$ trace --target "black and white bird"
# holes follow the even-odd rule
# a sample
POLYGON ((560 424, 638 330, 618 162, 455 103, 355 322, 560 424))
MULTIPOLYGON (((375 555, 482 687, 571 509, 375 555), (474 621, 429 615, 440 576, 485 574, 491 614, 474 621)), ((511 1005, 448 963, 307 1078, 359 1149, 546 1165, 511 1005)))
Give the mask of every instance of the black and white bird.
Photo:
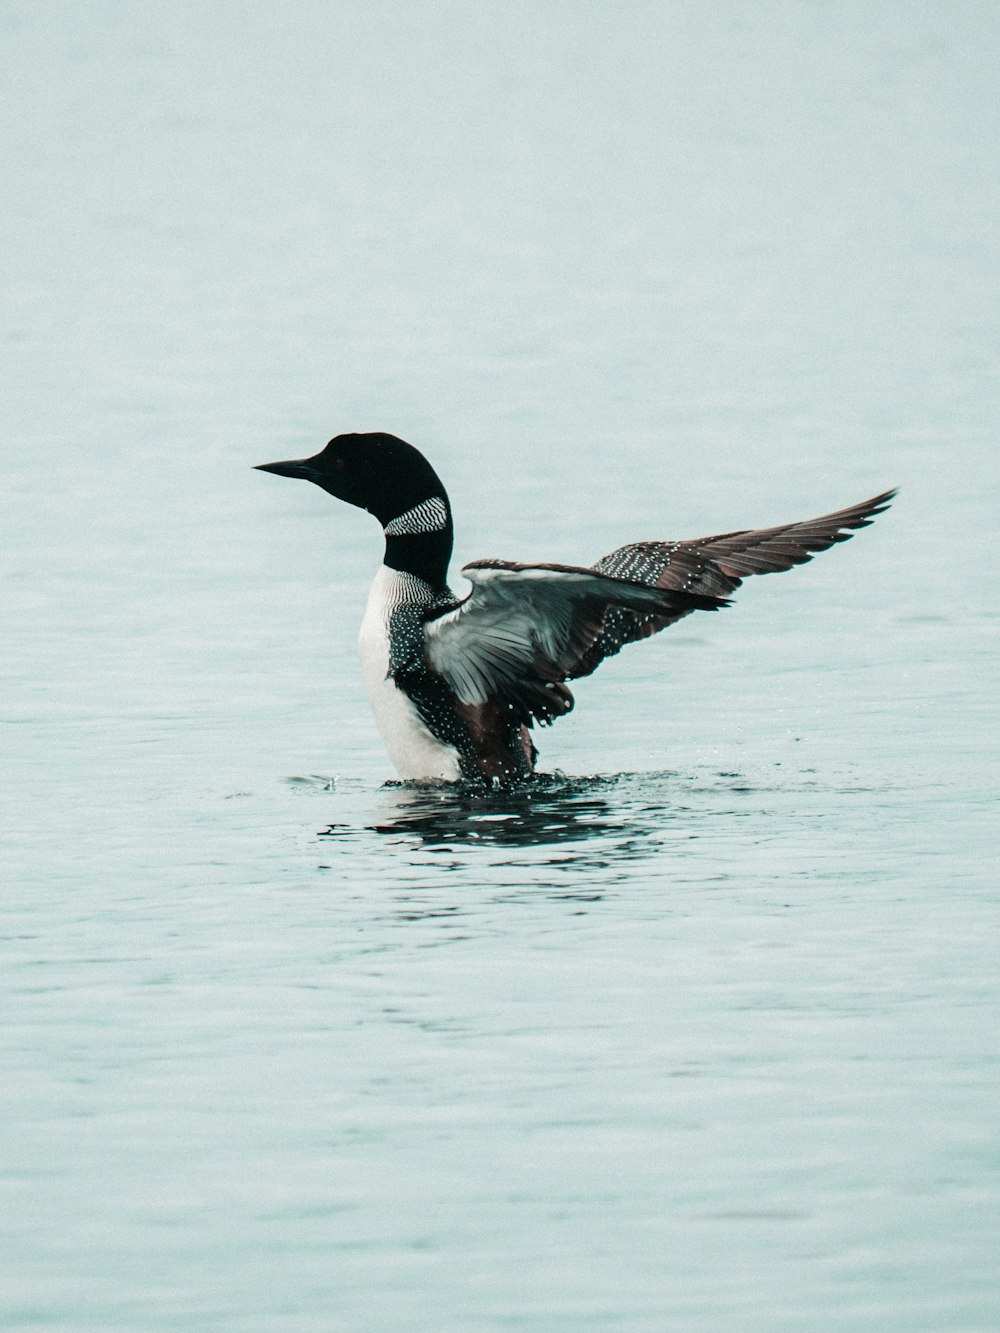
POLYGON ((489 784, 515 782, 531 775, 538 755, 529 730, 536 724, 547 725, 570 711, 575 703, 566 682, 588 675, 627 644, 650 636, 695 611, 720 609, 746 576, 786 570, 850 536, 888 506, 894 490, 813 520, 684 541, 641 541, 616 549, 589 567, 483 559, 462 567, 473 591, 460 601, 446 582, 453 543, 452 513, 446 491, 435 471, 416 448, 385 432, 338 435, 312 458, 259 465, 260 470, 312 481, 336 497, 375 515, 385 535, 385 558, 371 588, 359 638, 364 677, 378 726, 399 775, 406 780, 467 780, 489 784))

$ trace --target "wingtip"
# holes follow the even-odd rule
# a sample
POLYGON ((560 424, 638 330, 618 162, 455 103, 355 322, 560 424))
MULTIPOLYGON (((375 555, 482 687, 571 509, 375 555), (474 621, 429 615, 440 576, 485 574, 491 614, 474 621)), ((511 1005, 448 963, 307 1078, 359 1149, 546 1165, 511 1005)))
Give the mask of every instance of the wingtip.
POLYGON ((858 511, 862 516, 861 521, 856 525, 859 527, 868 526, 874 518, 886 511, 898 494, 898 488, 894 487, 877 495, 857 506, 858 511))

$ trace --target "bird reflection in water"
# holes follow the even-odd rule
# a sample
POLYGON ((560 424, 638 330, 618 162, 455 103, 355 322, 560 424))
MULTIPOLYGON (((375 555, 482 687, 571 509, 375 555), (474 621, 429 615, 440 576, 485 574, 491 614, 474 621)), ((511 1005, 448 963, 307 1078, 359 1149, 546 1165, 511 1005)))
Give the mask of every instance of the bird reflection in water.
POLYGON ((592 849, 601 860, 631 859, 650 853, 649 841, 664 817, 661 801, 649 801, 648 779, 654 775, 643 775, 646 800, 636 801, 637 792, 629 790, 628 776, 568 778, 558 774, 540 775, 516 787, 485 790, 459 783, 439 784, 389 783, 383 788, 370 830, 381 835, 418 839, 425 845, 544 847, 565 845, 567 859, 573 859, 572 843, 595 842, 603 845, 592 849))

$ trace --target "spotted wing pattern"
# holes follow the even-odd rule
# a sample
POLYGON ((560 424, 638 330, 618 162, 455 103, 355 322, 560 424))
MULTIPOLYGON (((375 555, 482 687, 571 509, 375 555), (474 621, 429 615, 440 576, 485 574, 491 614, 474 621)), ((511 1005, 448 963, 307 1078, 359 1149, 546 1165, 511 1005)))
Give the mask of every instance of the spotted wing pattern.
POLYGON ((500 698, 521 716, 545 723, 570 711, 574 699, 563 683, 603 636, 609 615, 618 610, 642 617, 659 616, 674 618, 695 609, 714 610, 727 603, 717 595, 641 583, 592 569, 548 564, 525 565, 486 559, 466 566, 463 571, 474 586, 471 595, 456 607, 429 616, 425 630, 425 660, 428 667, 443 678, 462 704, 476 706, 500 698))
MULTIPOLYGON (((860 503, 811 520, 759 530, 743 530, 710 537, 674 542, 639 542, 622 547, 599 560, 594 568, 599 572, 653 586, 720 597, 730 596, 747 576, 783 571, 812 559, 814 554, 849 538, 887 508, 896 492, 891 490, 860 503)), ((688 614, 691 608, 678 607, 671 612, 646 612, 616 607, 609 612, 601 635, 580 658, 567 678, 578 678, 591 674, 604 659, 617 653, 624 645, 653 635, 688 614)))

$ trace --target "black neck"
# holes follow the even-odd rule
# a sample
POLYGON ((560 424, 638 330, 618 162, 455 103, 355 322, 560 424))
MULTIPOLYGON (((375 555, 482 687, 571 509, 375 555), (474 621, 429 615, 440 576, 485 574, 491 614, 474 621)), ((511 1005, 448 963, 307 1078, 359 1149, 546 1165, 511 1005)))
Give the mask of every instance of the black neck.
POLYGON ((428 583, 435 590, 446 588, 448 568, 453 546, 453 524, 449 513, 446 528, 435 532, 407 535, 386 536, 384 564, 395 570, 412 574, 428 583))

